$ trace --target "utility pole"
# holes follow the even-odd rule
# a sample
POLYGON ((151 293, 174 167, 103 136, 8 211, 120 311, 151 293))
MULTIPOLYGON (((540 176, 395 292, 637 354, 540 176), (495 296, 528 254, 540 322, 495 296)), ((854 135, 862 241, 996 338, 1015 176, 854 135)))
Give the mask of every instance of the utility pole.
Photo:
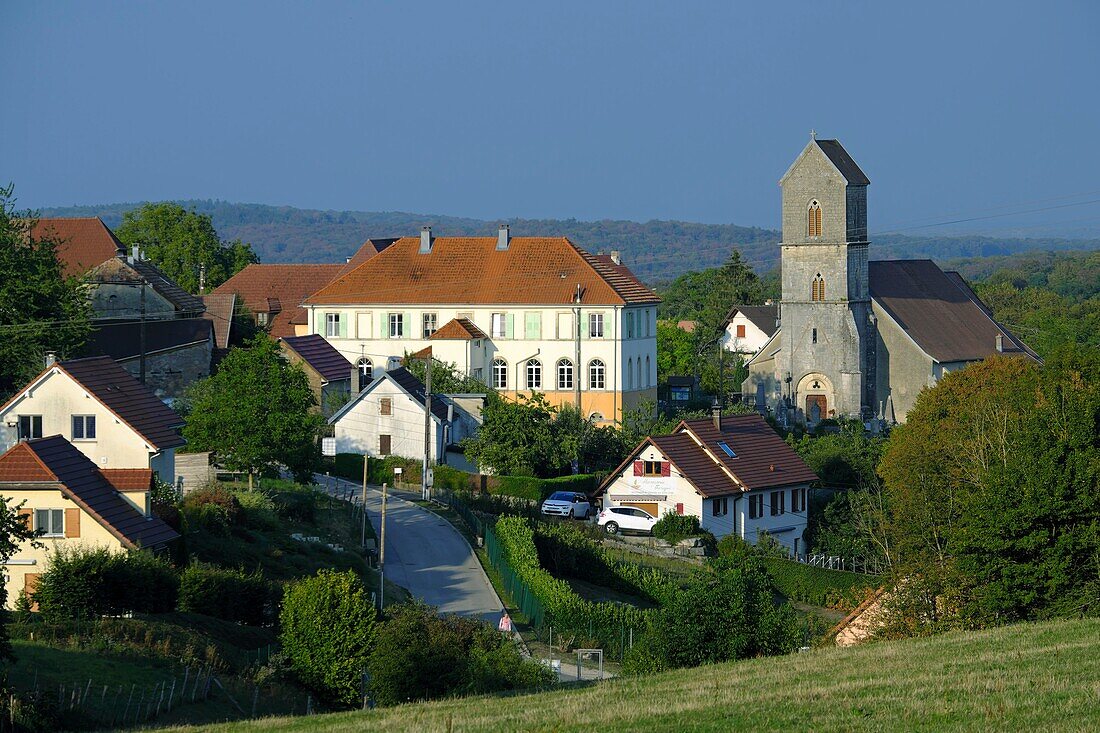
POLYGON ((366 504, 367 498, 368 468, 369 458, 365 453, 363 462, 362 499, 362 503, 361 508, 362 512, 361 523, 361 547, 366 549, 366 536, 367 514, 366 504))
POLYGON ((382 504, 380 528, 379 561, 379 611, 384 607, 384 567, 385 545, 386 518, 387 506, 387 484, 385 481, 382 486, 382 504))
POLYGON ((144 385, 146 381, 146 280, 142 277, 140 293, 140 350, 139 373, 139 381, 144 385))
MULTIPOLYGON (((581 403, 581 376, 583 372, 581 362, 581 296, 582 290, 579 282, 576 287, 574 300, 575 306, 575 321, 574 325, 575 347, 575 355, 573 377, 573 383, 575 395, 575 404, 580 418, 587 425, 581 403)), ((582 440, 578 441, 575 459, 574 473, 580 472, 583 437, 582 432, 582 440)))
POLYGON ((429 354, 426 360, 425 398, 424 443, 424 454, 422 472, 422 500, 426 501, 430 499, 428 477, 430 462, 430 456, 432 447, 431 440, 431 403, 432 399, 431 390, 432 362, 434 358, 429 354))

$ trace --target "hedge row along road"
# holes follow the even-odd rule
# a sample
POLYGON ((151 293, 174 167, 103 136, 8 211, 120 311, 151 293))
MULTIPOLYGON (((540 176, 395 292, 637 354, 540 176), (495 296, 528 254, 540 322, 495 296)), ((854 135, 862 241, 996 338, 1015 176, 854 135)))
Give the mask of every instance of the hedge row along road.
MULTIPOLYGON (((448 521, 390 492, 387 505, 385 568, 386 579, 407 589, 412 595, 445 613, 479 617, 496 625, 504 608, 468 542, 448 521)), ((367 499, 368 516, 374 527, 375 535, 380 537, 381 491, 368 486, 367 499)), ((317 475, 315 479, 326 492, 332 484, 341 492, 351 487, 357 496, 361 495, 361 485, 341 479, 317 475)))

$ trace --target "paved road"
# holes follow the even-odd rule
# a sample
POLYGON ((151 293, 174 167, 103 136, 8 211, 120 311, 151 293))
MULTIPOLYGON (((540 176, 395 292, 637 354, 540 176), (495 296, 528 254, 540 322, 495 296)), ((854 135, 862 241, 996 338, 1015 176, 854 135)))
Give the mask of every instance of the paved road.
MULTIPOLYGON (((467 541, 448 521, 391 493, 388 498, 384 573, 387 579, 407 589, 416 597, 446 613, 478 617, 495 624, 500 618, 502 604, 467 541)), ((381 491, 368 486, 367 508, 376 536, 380 536, 381 491)), ((340 479, 316 476, 321 487, 337 486, 342 491, 347 487, 355 487, 357 497, 361 492, 361 486, 340 479)))

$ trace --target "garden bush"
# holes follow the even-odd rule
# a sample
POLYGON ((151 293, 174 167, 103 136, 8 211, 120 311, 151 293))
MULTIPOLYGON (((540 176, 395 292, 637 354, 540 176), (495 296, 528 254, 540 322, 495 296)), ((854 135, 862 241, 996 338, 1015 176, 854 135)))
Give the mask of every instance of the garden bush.
POLYGON ((354 704, 360 701, 362 676, 377 635, 377 614, 359 576, 350 570, 340 573, 322 569, 316 576, 297 581, 286 589, 280 615, 282 648, 299 680, 330 701, 341 704, 354 704))
POLYGON ((310 485, 291 484, 272 490, 268 488, 270 499, 274 510, 279 518, 313 524, 316 519, 317 509, 325 499, 325 495, 316 488, 310 485))
POLYGON ((241 490, 232 492, 240 507, 239 517, 242 525, 253 529, 268 530, 278 528, 280 524, 276 504, 271 495, 261 488, 253 491, 241 490))
POLYGON ((513 642, 482 621, 453 615, 441 616, 436 609, 419 603, 410 603, 390 608, 390 617, 380 628, 369 662, 372 695, 378 705, 392 705, 414 700, 424 700, 464 694, 480 694, 504 690, 549 687, 555 682, 555 674, 533 661, 524 660, 513 642))
POLYGON ((259 626, 274 621, 277 604, 277 589, 257 572, 248 574, 241 570, 224 569, 200 564, 191 564, 181 573, 178 607, 180 611, 198 613, 240 623, 259 626))
POLYGON ((230 527, 236 524, 240 517, 241 508, 238 500, 228 489, 219 483, 214 482, 206 486, 186 494, 180 504, 180 510, 186 525, 199 527, 214 534, 227 535, 230 527))
POLYGON ((654 536, 670 543, 675 544, 682 540, 700 534, 700 519, 693 515, 680 515, 673 512, 668 512, 655 523, 652 530, 654 536))
POLYGON ((882 584, 882 579, 874 576, 851 572, 824 569, 787 559, 766 557, 762 561, 777 592, 788 598, 813 605, 833 608, 847 612, 855 608, 882 584))
POLYGON ((148 552, 113 553, 103 548, 92 549, 77 547, 60 549, 51 556, 48 569, 42 576, 33 597, 46 620, 88 619, 106 615, 119 615, 136 612, 163 613, 174 609, 179 588, 179 577, 166 561, 148 552))

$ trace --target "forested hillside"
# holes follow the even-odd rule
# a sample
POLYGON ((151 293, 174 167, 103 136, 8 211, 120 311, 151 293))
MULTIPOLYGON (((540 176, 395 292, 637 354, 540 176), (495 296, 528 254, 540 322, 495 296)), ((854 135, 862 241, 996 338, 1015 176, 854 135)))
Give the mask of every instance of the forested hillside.
MULTIPOLYGON (((415 235, 423 224, 430 224, 439 235, 495 235, 498 221, 402 212, 322 211, 252 204, 238 204, 209 200, 180 201, 186 207, 211 216, 220 235, 227 240, 239 239, 252 245, 262 262, 338 262, 351 255, 366 238, 415 235)), ((648 283, 666 282, 687 271, 723 265, 734 249, 740 250, 742 259, 761 275, 777 266, 779 232, 762 228, 669 221, 640 222, 609 220, 588 222, 571 219, 507 219, 515 236, 553 235, 566 236, 592 252, 619 250, 635 273, 648 283)), ((1100 249, 1100 240, 1022 239, 910 237, 895 235, 873 236, 875 258, 925 257, 939 259, 1007 255, 1030 250, 1100 249)), ((124 213, 141 205, 137 203, 42 209, 42 216, 100 216, 111 227, 120 224, 124 213)))

